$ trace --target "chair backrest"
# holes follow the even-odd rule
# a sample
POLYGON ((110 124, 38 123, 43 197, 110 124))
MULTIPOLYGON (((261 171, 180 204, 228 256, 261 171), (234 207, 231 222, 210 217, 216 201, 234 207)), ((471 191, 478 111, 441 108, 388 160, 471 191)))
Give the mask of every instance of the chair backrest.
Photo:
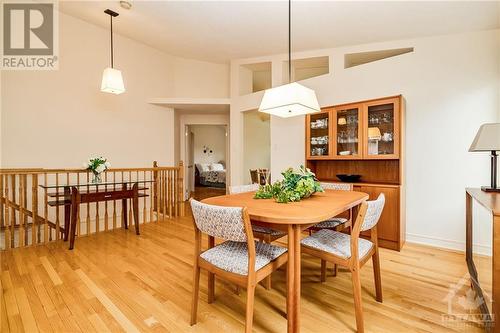
POLYGON ((321 187, 324 189, 335 190, 339 190, 352 191, 353 187, 354 186, 350 183, 344 183, 336 182, 338 183, 321 182, 321 187))
POLYGON ((206 204, 190 198, 190 200, 193 216, 196 226, 202 232, 214 237, 232 241, 243 242, 247 242, 247 235, 245 227, 245 221, 243 211, 244 209, 240 207, 225 207, 206 204))
POLYGON ((251 169, 249 170, 250 174, 252 183, 257 183, 257 184, 259 183, 259 179, 258 170, 254 169, 251 169))
POLYGON ((253 192, 259 190, 260 185, 256 183, 256 184, 245 185, 231 186, 229 188, 229 193, 231 194, 235 194, 249 192, 253 192))
POLYGON ((378 222, 382 213, 385 203, 385 197, 382 192, 377 199, 372 201, 366 201, 367 208, 362 225, 359 231, 365 231, 373 228, 378 222))

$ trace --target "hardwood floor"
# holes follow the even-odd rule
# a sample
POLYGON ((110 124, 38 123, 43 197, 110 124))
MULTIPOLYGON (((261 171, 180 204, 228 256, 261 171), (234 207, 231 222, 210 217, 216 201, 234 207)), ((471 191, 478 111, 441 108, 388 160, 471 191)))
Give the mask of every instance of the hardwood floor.
MULTIPOLYGON (((207 305, 207 275, 202 271, 198 321, 197 326, 189 326, 191 294, 193 235, 190 216, 141 226, 141 236, 137 237, 132 230, 117 230, 80 238, 71 252, 62 241, 34 247, 0 252, 1 272, 1 332, 17 331, 100 332, 118 331, 137 332, 243 332, 245 319, 245 291, 238 296, 234 292, 234 286, 217 281, 215 303, 207 305)), ((447 324, 442 319, 449 309, 446 299, 451 284, 457 283, 466 273, 464 254, 407 244, 400 253, 381 248, 381 263, 384 304, 375 302, 372 264, 367 264, 361 271, 366 332, 480 332, 479 328, 470 323, 456 322, 447 324)), ((320 283, 320 261, 304 254, 303 259, 301 332, 353 332, 355 328, 354 310, 350 274, 340 268, 337 278, 333 276, 330 268, 326 283, 320 283)), ((255 300, 254 330, 258 332, 287 332, 285 295, 286 285, 285 269, 273 273, 273 289, 269 291, 260 286, 256 289, 255 300)), ((462 313, 458 300, 469 289, 467 281, 455 295, 452 308, 453 312, 462 313)))
POLYGON ((197 186, 196 188, 195 186, 195 191, 191 192, 191 197, 197 200, 202 200, 211 197, 224 195, 226 194, 226 190, 225 188, 205 187, 201 186, 197 186))

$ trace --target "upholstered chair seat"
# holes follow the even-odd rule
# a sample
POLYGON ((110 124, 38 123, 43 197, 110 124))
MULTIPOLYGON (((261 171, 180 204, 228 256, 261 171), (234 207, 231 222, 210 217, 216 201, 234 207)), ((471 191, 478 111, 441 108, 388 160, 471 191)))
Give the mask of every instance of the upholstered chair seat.
MULTIPOLYGON (((341 258, 346 259, 351 258, 351 236, 344 233, 326 229, 322 229, 301 241, 301 244, 321 251, 329 253, 341 258)), ((359 258, 362 258, 369 253, 373 246, 373 242, 359 237, 358 242, 358 251, 359 258)))
POLYGON ((280 238, 286 235, 287 233, 283 231, 277 230, 270 228, 261 226, 253 225, 252 228, 254 233, 267 234, 274 238, 280 238))
POLYGON ((346 218, 338 217, 334 217, 319 223, 314 226, 315 228, 322 229, 333 229, 340 225, 344 224, 348 222, 348 219, 346 218))
MULTIPOLYGON (((226 241, 202 253, 200 257, 215 266, 225 271, 237 274, 244 275, 248 275, 248 247, 246 242, 242 242, 226 241)), ((261 242, 255 242, 255 271, 257 271, 277 258, 286 252, 286 248, 281 247, 261 242)))

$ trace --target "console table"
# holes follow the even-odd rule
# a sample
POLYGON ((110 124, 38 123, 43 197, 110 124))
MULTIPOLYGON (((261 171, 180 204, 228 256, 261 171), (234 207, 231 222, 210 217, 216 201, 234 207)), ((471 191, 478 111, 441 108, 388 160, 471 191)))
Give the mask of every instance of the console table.
POLYGON ((469 272, 471 279, 471 285, 483 302, 480 307, 482 313, 485 319, 485 328, 487 332, 500 333, 500 193, 485 192, 478 188, 466 188, 466 259, 469 272), (487 302, 484 301, 484 292, 479 282, 477 269, 473 257, 473 212, 472 208, 473 199, 492 213, 492 295, 489 296, 492 298, 492 308, 488 310, 487 302))
MULTIPOLYGON (((141 191, 149 189, 143 186, 139 188, 139 184, 154 183, 154 180, 139 180, 137 181, 105 182, 99 183, 75 184, 40 186, 45 189, 56 189, 55 193, 48 193, 48 197, 55 197, 56 199, 47 203, 51 206, 65 206, 64 217, 64 241, 69 240, 69 249, 73 250, 75 241, 77 217, 80 204, 87 203, 96 203, 106 201, 122 200, 123 211, 127 212, 127 200, 131 198, 134 223, 136 234, 139 235, 138 197, 149 196, 141 191)), ((122 215, 125 229, 128 229, 127 213, 122 215)))

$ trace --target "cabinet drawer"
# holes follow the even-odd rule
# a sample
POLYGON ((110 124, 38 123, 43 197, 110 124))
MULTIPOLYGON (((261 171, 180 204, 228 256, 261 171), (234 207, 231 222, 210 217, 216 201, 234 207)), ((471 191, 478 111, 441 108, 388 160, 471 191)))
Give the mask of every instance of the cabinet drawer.
POLYGON ((124 191, 117 191, 101 192, 87 193, 81 194, 81 202, 91 202, 102 201, 117 200, 127 198, 131 198, 133 194, 133 190, 126 190, 124 191))

